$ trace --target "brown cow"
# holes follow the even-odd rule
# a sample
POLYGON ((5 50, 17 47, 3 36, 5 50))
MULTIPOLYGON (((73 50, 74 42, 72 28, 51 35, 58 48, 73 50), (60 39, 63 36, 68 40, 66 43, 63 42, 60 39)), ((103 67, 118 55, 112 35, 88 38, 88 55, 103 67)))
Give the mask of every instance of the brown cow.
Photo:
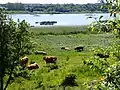
POLYGON ((44 59, 46 62, 46 64, 51 63, 56 63, 57 57, 55 56, 47 56, 43 57, 43 61, 44 59))
POLYGON ((28 70, 37 69, 39 68, 39 65, 36 63, 32 63, 34 64, 31 64, 27 66, 28 70))
POLYGON ((22 66, 23 65, 27 65, 28 63, 28 57, 26 56, 22 58, 20 62, 22 66))

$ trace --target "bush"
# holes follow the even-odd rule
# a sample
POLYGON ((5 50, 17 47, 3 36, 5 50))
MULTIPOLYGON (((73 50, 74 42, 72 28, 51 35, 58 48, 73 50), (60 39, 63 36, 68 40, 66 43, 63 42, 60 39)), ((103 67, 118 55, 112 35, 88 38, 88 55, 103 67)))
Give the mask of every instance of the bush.
POLYGON ((75 83, 76 76, 73 74, 68 74, 63 81, 61 85, 64 86, 78 86, 76 82, 75 83))

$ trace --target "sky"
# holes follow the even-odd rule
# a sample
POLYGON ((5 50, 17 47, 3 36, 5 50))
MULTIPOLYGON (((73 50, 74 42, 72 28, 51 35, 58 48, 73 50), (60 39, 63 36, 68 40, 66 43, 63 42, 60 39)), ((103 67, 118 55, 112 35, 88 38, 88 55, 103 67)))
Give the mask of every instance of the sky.
POLYGON ((17 3, 15 2, 21 3, 19 2, 24 3, 32 3, 45 4, 52 4, 50 3, 54 4, 58 3, 61 4, 68 3, 81 4, 92 3, 96 3, 99 1, 97 0, 0 0, 0 4, 11 2, 12 3, 17 3))

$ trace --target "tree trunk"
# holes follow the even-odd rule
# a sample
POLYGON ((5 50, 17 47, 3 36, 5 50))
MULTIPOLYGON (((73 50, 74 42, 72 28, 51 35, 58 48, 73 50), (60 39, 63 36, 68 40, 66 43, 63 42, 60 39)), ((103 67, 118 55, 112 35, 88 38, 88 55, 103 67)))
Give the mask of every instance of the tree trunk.
POLYGON ((6 83, 6 85, 3 90, 7 90, 6 89, 8 86, 10 82, 12 75, 14 68, 15 67, 12 67, 10 73, 8 80, 6 83))
MULTIPOLYGON (((0 71, 0 90, 3 90, 4 80, 3 82, 3 77, 4 77, 2 69, 0 71)), ((0 68, 1 68, 1 67, 0 66, 0 68)))

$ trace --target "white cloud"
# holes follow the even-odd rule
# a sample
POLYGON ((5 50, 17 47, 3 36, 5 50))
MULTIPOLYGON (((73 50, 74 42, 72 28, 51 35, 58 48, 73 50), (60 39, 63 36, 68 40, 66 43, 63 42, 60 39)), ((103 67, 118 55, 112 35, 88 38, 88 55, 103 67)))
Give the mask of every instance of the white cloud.
POLYGON ((99 0, 0 0, 0 3, 5 3, 10 2, 15 3, 15 2, 28 3, 42 3, 40 4, 49 3, 54 3, 52 4, 61 3, 76 3, 80 4, 91 3, 95 3, 99 0))

